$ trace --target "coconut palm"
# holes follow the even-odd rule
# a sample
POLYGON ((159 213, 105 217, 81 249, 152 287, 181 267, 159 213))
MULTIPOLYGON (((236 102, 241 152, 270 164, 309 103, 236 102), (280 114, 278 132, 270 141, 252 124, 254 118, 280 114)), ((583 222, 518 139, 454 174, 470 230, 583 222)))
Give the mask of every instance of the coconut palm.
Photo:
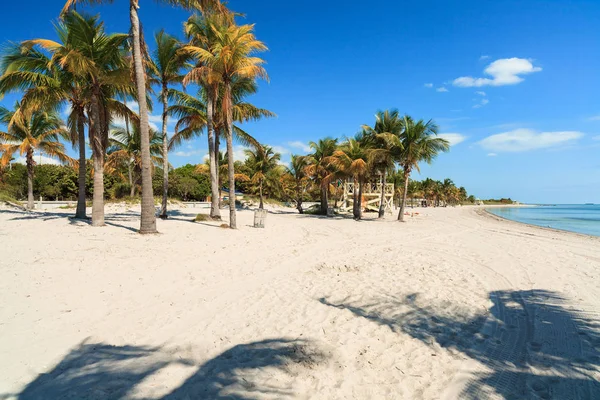
POLYGON ((334 178, 333 169, 330 163, 331 161, 331 157, 337 148, 337 139, 327 137, 316 142, 309 142, 309 146, 314 152, 310 154, 307 157, 308 162, 307 173, 312 176, 315 181, 320 186, 321 200, 321 214, 326 215, 327 213, 328 203, 329 185, 333 178, 334 178))
POLYGON ((253 55, 258 52, 267 50, 266 46, 255 38, 253 31, 254 25, 247 25, 237 26, 231 18, 221 18, 207 21, 214 34, 215 40, 208 49, 197 46, 187 48, 202 64, 202 71, 211 76, 218 77, 218 84, 222 85, 223 93, 221 111, 225 117, 224 125, 227 143, 227 152, 229 156, 229 189, 230 225, 231 229, 236 229, 235 194, 235 176, 233 153, 233 99, 232 84, 237 78, 254 80, 258 78, 268 79, 266 72, 262 65, 265 61, 253 55))
POLYGON ((294 199, 296 203, 296 207, 300 214, 303 214, 302 202, 304 193, 308 184, 308 179, 307 168, 309 164, 309 160, 308 157, 299 155, 291 155, 291 161, 290 165, 287 169, 287 171, 292 177, 294 181, 294 199))
MULTIPOLYGON (((115 127, 111 130, 110 134, 105 167, 107 173, 117 173, 123 177, 120 171, 126 167, 128 174, 128 183, 133 190, 141 177, 142 162, 141 161, 141 137, 138 120, 130 129, 127 127, 115 127)), ((150 149, 152 158, 153 166, 157 166, 163 163, 162 151, 163 151, 162 135, 151 129, 152 139, 150 149)))
POLYGON ((362 216, 362 195, 365 178, 369 172, 368 145, 365 136, 361 133, 354 138, 350 138, 340 145, 338 149, 332 154, 330 163, 337 169, 338 174, 352 178, 354 184, 353 197, 353 215, 356 220, 360 220, 362 216))
POLYGON ((124 34, 106 35, 103 24, 95 17, 83 16, 73 11, 63 16, 62 28, 64 37, 61 43, 44 39, 36 39, 23 42, 23 47, 30 48, 36 46, 51 52, 53 61, 60 65, 78 80, 82 81, 83 96, 90 98, 85 106, 88 118, 90 142, 92 150, 94 169, 94 187, 92 211, 92 226, 104 226, 104 209, 103 205, 104 189, 103 174, 104 160, 108 139, 108 129, 113 113, 122 109, 113 98, 117 91, 130 91, 129 69, 125 57, 128 35, 124 34))
POLYGON ((404 221, 404 212, 408 189, 408 184, 410 175, 413 169, 419 171, 419 163, 423 161, 430 163, 435 159, 440 152, 445 152, 449 150, 449 142, 445 139, 437 137, 438 131, 437 125, 431 120, 426 122, 423 120, 414 121, 410 116, 403 116, 403 131, 401 136, 401 140, 403 148, 399 163, 403 169, 404 175, 404 189, 398 219, 400 221, 404 221))
POLYGON ((162 119, 163 167, 163 188, 160 218, 167 219, 168 178, 169 167, 168 160, 168 156, 169 142, 167 130, 168 114, 168 93, 170 85, 181 82, 184 76, 181 73, 186 57, 181 50, 181 45, 177 39, 161 30, 155 36, 156 48, 153 54, 149 67, 153 78, 160 87, 160 97, 163 107, 162 119))
MULTIPOLYGON (((139 107, 141 138, 142 172, 142 204, 140 228, 139 233, 144 234, 157 232, 152 185, 151 165, 150 142, 148 115, 148 107, 146 99, 146 72, 144 66, 140 23, 138 14, 139 0, 129 0, 129 11, 133 49, 132 53, 137 97, 139 107)), ((200 9, 224 9, 219 0, 161 0, 164 3, 183 6, 188 8, 192 7, 200 9)), ((93 4, 112 3, 114 0, 66 0, 61 15, 66 14, 70 9, 78 4, 93 4)))
POLYGON ((70 138, 69 132, 56 112, 29 109, 22 107, 18 101, 12 111, 0 106, 0 122, 8 127, 5 131, 0 131, 0 152, 2 156, 0 160, 0 165, 4 166, 8 164, 16 152, 25 157, 28 181, 28 194, 27 209, 34 209, 33 182, 35 161, 33 156, 36 151, 58 159, 62 162, 74 164, 75 161, 66 155, 64 145, 59 142, 59 138, 70 138))
MULTIPOLYGON (((67 120, 67 124, 71 132, 71 140, 74 146, 79 149, 78 196, 75 218, 86 219, 86 158, 85 127, 87 120, 85 113, 87 101, 81 79, 79 79, 38 49, 16 44, 11 46, 3 55, 0 71, 0 94, 21 90, 24 90, 22 103, 34 108, 47 107, 58 109, 67 104, 70 111, 67 120)), ((56 29, 59 39, 63 46, 67 46, 67 41, 72 37, 64 24, 58 24, 56 29)))
POLYGON ((381 175, 381 194, 379 212, 378 218, 384 217, 385 211, 385 192, 386 174, 393 171, 395 165, 395 161, 399 159, 402 149, 402 144, 400 137, 402 130, 402 120, 397 109, 392 110, 380 111, 376 114, 376 121, 374 127, 364 125, 363 128, 368 136, 371 143, 371 148, 369 151, 369 159, 375 170, 379 171, 381 175))
POLYGON ((281 155, 274 152, 271 146, 261 146, 256 149, 248 149, 244 151, 247 158, 245 163, 250 171, 250 182, 258 187, 260 201, 259 206, 260 211, 264 208, 263 191, 263 185, 269 174, 274 170, 278 168, 281 155))

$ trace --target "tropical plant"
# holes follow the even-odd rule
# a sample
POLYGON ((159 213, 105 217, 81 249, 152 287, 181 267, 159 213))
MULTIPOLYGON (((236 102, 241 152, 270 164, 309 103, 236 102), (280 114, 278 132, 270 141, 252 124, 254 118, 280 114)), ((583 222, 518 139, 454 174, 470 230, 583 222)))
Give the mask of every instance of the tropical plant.
POLYGON ((411 173, 413 169, 419 171, 419 163, 423 161, 430 163, 435 159, 440 152, 444 152, 449 150, 449 142, 445 139, 437 137, 438 131, 437 125, 431 120, 426 122, 423 120, 415 121, 409 116, 403 116, 403 131, 401 137, 402 147, 403 149, 399 161, 404 173, 404 189, 398 219, 400 221, 404 221, 404 212, 408 189, 408 184, 411 173))
POLYGON ((353 181, 354 185, 353 196, 353 215, 356 220, 362 219, 362 197, 365 178, 369 172, 368 146, 365 134, 361 133, 354 138, 348 139, 332 154, 330 164, 335 167, 339 175, 350 177, 353 181))
POLYGON ((4 166, 10 162, 14 154, 18 152, 21 156, 25 155, 28 185, 27 208, 34 209, 33 187, 34 169, 35 164, 34 153, 36 151, 58 159, 62 162, 74 164, 76 162, 66 155, 64 145, 59 142, 59 138, 69 138, 69 132, 56 112, 47 112, 39 110, 34 111, 23 107, 17 101, 13 111, 0 106, 0 123, 7 125, 7 131, 0 131, 0 153, 2 153, 0 164, 4 166))
POLYGON ((186 56, 181 50, 181 45, 177 39, 161 30, 155 36, 156 48, 153 54, 149 67, 151 73, 151 77, 160 88, 160 98, 163 106, 162 119, 162 134, 163 176, 162 201, 161 205, 160 218, 167 219, 168 182, 169 172, 168 154, 169 146, 169 140, 167 131, 168 115, 168 104, 169 86, 175 83, 180 83, 183 78, 181 71, 186 60, 186 56))
POLYGON ((288 174, 293 178, 294 184, 294 196, 293 196, 297 209, 300 214, 304 213, 302 206, 303 199, 309 180, 307 172, 307 168, 309 164, 309 161, 308 157, 299 155, 291 155, 291 161, 290 165, 287 169, 288 174))
POLYGON ((327 137, 316 142, 309 142, 309 147, 314 151, 307 156, 308 163, 307 172, 320 187, 320 196, 321 204, 320 208, 321 214, 326 215, 327 213, 328 203, 329 185, 334 177, 334 170, 331 165, 331 157, 337 148, 337 139, 327 137))
POLYGON ((381 176, 381 194, 378 218, 383 218, 385 213, 385 190, 386 174, 392 172, 395 167, 395 163, 400 157, 402 150, 402 143, 400 137, 403 127, 402 120, 397 109, 380 111, 375 115, 376 121, 374 127, 363 126, 371 147, 369 150, 369 161, 375 170, 380 172, 381 176))
POLYGON ((261 146, 256 149, 248 149, 244 151, 247 157, 245 163, 250 172, 250 182, 255 185, 258 189, 260 201, 259 206, 260 210, 264 209, 263 189, 263 185, 272 171, 278 168, 281 156, 279 153, 275 153, 270 146, 261 146))

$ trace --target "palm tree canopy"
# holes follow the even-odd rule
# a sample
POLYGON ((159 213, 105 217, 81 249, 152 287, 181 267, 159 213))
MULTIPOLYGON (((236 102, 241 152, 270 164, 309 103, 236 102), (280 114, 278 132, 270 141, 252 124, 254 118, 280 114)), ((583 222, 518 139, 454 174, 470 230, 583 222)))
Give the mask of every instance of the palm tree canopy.
POLYGON ((449 150, 449 142, 445 139, 437 137, 438 131, 438 126, 431 120, 427 121, 421 120, 415 122, 410 116, 403 116, 403 126, 404 130, 401 136, 401 140, 403 148, 400 163, 406 172, 410 172, 414 167, 419 171, 419 162, 423 161, 430 163, 435 159, 440 152, 445 152, 449 150))
POLYGON ((279 163, 281 156, 279 153, 275 153, 272 147, 268 146, 261 146, 255 149, 248 149, 244 151, 247 157, 245 164, 248 167, 252 174, 251 179, 254 184, 262 180, 273 170, 279 167, 279 163))
POLYGON ((59 138, 69 138, 69 133, 57 113, 53 111, 49 112, 24 108, 17 102, 13 111, 0 106, 0 123, 7 126, 6 131, 0 131, 0 151, 2 155, 0 159, 0 165, 7 165, 12 158, 13 154, 17 152, 21 155, 37 150, 57 159, 64 163, 75 164, 75 160, 66 155, 64 145, 59 142, 59 138))

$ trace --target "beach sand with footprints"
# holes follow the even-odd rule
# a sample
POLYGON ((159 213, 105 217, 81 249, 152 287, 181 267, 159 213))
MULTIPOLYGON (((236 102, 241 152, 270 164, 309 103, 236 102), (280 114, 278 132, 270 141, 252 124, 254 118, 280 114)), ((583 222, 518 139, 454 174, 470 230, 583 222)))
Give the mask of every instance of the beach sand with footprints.
POLYGON ((0 399, 216 399, 221 398, 242 399, 598 399, 600 395, 600 238, 542 229, 499 219, 476 207, 408 209, 420 213, 399 224, 392 215, 381 221, 368 214, 362 222, 339 216, 329 218, 296 214, 295 209, 270 209, 264 230, 252 228, 253 211, 239 211, 237 231, 220 228, 217 222, 191 222, 199 209, 175 207, 169 220, 157 222, 160 235, 138 236, 139 211, 135 206, 107 205, 106 227, 96 228, 67 218, 73 210, 51 210, 28 213, 5 207, 0 212, 0 399))

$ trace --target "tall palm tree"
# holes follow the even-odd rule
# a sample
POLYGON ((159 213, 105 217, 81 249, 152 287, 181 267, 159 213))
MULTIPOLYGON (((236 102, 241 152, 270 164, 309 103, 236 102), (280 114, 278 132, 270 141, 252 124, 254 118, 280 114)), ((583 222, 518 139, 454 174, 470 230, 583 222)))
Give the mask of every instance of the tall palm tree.
POLYGON ((369 171, 369 164, 367 148, 368 145, 365 140, 365 136, 361 133, 354 138, 350 138, 340 145, 338 149, 333 154, 331 158, 331 163, 341 174, 352 178, 354 183, 353 200, 353 215, 356 220, 362 219, 362 196, 364 181, 369 171))
MULTIPOLYGON (((129 0, 129 10, 133 48, 132 52, 137 98, 139 106, 141 137, 142 171, 142 204, 140 228, 139 234, 157 233, 152 184, 150 144, 148 113, 148 107, 146 99, 146 72, 144 66, 140 23, 138 14, 139 0, 129 0)), ((214 9, 222 10, 226 8, 217 0, 161 0, 164 3, 203 10, 214 9)), ((73 7, 78 4, 93 4, 112 3, 114 0, 66 0, 61 14, 65 14, 73 7)))
POLYGON ((320 187, 321 197, 321 214, 326 215, 327 213, 328 203, 329 185, 334 176, 331 164, 331 157, 337 148, 337 139, 327 137, 316 142, 309 142, 309 147, 314 151, 307 156, 309 165, 307 168, 307 173, 312 176, 320 187))
POLYGON ((181 51, 181 45, 177 39, 161 30, 155 36, 156 48, 149 66, 153 77, 161 89, 160 96, 163 107, 162 119, 163 167, 163 188, 160 218, 167 219, 168 181, 169 166, 168 159, 169 141, 167 132, 168 112, 168 97, 169 85, 181 82, 184 76, 180 73, 186 59, 185 55, 181 51))
POLYGON ((268 146, 261 146, 254 150, 245 150, 245 154, 247 157, 245 165, 249 168, 251 175, 250 179, 252 183, 258 186, 260 200, 259 207, 260 210, 264 209, 263 194, 263 185, 268 175, 279 166, 281 155, 274 152, 272 147, 268 146))
POLYGON ((303 214, 303 210, 302 206, 303 196, 306 189, 308 183, 308 179, 307 168, 309 164, 309 161, 308 157, 299 155, 291 155, 291 161, 290 165, 287 169, 287 172, 293 177, 295 185, 294 190, 295 197, 296 207, 300 214, 303 214))
POLYGON ((28 194, 27 209, 34 209, 33 187, 34 167, 34 151, 43 152, 49 156, 58 158, 61 162, 75 164, 74 160, 67 156, 63 144, 59 142, 59 138, 70 138, 69 132, 56 112, 48 112, 24 108, 18 101, 12 111, 0 106, 0 123, 7 125, 7 131, 0 131, 0 154, 1 152, 0 165, 5 166, 10 162, 14 153, 18 152, 21 156, 25 155, 26 160, 28 183, 28 194))
POLYGON ((449 142, 445 139, 437 137, 438 131, 438 126, 431 120, 426 122, 423 120, 414 121, 410 116, 403 116, 403 130, 401 140, 403 149, 399 163, 403 169, 405 182, 404 187, 400 210, 398 216, 398 221, 404 221, 404 212, 408 189, 408 184, 410 175, 413 169, 419 170, 419 163, 423 161, 430 163, 436 158, 439 153, 448 151, 450 147, 449 142))
POLYGON ((105 153, 108 143, 108 129, 113 112, 121 109, 112 98, 118 90, 129 90, 129 71, 125 56, 128 34, 106 34, 102 23, 95 17, 84 16, 72 11, 63 16, 63 29, 67 39, 61 43, 44 39, 36 39, 23 42, 23 46, 28 47, 38 46, 52 53, 52 60, 60 65, 82 82, 83 96, 89 97, 86 107, 89 124, 89 134, 94 166, 94 187, 92 211, 92 226, 104 226, 104 184, 103 173, 105 153))
POLYGON ((217 20, 209 20, 210 28, 215 34, 215 42, 207 49, 200 47, 189 48, 189 51, 201 61, 205 70, 210 71, 211 76, 219 76, 219 84, 223 87, 222 112, 225 117, 225 129, 227 144, 227 152, 229 156, 229 187, 230 227, 236 230, 235 189, 235 175, 233 153, 233 99, 232 84, 236 78, 247 79, 268 78, 265 70, 262 66, 265 61, 253 55, 257 52, 268 50, 263 43, 256 39, 253 32, 254 26, 250 25, 237 26, 232 19, 221 18, 217 20))
MULTIPOLYGON (((67 103, 70 111, 67 120, 67 124, 71 132, 71 140, 73 144, 79 150, 78 197, 75 218, 86 219, 86 156, 85 127, 87 120, 85 113, 87 101, 81 79, 72 74, 38 49, 16 44, 7 50, 2 58, 0 73, 0 94, 21 90, 25 91, 23 95, 22 104, 36 108, 52 108, 59 109, 67 103)), ((56 31, 62 46, 68 46, 67 42, 72 38, 64 24, 58 24, 56 31)))
POLYGON ((402 130, 402 120, 397 109, 380 111, 376 115, 376 121, 374 127, 370 127, 364 124, 363 128, 371 143, 371 148, 369 151, 369 161, 381 175, 381 194, 378 218, 383 218, 385 213, 385 194, 386 174, 394 169, 396 160, 399 159, 402 149, 402 144, 400 137, 402 130))

